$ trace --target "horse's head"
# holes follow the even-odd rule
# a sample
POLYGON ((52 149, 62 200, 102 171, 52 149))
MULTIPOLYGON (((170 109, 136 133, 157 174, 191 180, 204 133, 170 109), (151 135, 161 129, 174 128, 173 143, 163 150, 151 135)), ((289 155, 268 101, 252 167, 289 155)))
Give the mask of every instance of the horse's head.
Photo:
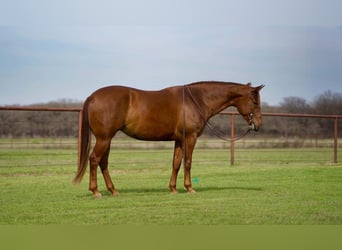
POLYGON ((251 131, 252 130, 258 131, 262 124, 262 118, 260 106, 260 96, 259 94, 260 90, 266 85, 261 85, 257 87, 253 87, 252 88, 251 83, 247 83, 246 88, 246 89, 238 100, 238 102, 236 106, 239 112, 244 118, 247 122, 250 127, 251 131))

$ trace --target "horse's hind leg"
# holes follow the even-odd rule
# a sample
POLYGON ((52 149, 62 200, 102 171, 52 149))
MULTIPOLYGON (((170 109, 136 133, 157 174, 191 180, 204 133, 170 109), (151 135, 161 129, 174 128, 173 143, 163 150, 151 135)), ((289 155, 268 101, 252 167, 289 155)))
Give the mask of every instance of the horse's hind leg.
POLYGON ((96 139, 96 143, 92 152, 89 158, 90 162, 90 173, 89 190, 92 191, 95 197, 100 197, 101 195, 102 194, 98 191, 97 182, 97 168, 104 156, 108 156, 106 157, 108 158, 110 142, 111 140, 109 139, 105 140, 97 138, 96 139))
POLYGON ((118 190, 117 192, 109 174, 108 167, 108 159, 110 150, 110 146, 109 146, 106 152, 103 156, 100 162, 100 166, 102 174, 106 184, 108 191, 110 191, 111 192, 113 196, 115 196, 119 195, 119 194, 118 190))

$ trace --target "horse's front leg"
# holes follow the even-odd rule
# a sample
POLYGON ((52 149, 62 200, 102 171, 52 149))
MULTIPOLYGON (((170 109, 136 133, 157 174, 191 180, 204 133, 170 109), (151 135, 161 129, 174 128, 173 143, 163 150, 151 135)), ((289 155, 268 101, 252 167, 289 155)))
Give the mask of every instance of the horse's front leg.
POLYGON ((185 141, 185 152, 184 171, 184 186, 189 193, 195 193, 195 191, 192 187, 191 178, 191 173, 192 157, 194 148, 197 140, 197 136, 194 134, 192 135, 187 137, 185 141))
POLYGON ((177 178, 180 167, 182 161, 183 155, 182 149, 182 145, 180 141, 175 141, 174 152, 173 161, 172 174, 170 180, 169 187, 171 192, 173 193, 177 193, 176 186, 177 178))

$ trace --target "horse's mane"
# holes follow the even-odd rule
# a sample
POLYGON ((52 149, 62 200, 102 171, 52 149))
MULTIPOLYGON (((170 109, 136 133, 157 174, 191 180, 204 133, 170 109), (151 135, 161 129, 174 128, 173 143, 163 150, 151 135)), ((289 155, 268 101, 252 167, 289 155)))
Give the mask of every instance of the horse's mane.
POLYGON ((200 81, 198 82, 194 82, 187 85, 189 86, 193 86, 205 84, 212 84, 227 85, 238 85, 240 86, 244 84, 232 82, 216 81, 200 81))

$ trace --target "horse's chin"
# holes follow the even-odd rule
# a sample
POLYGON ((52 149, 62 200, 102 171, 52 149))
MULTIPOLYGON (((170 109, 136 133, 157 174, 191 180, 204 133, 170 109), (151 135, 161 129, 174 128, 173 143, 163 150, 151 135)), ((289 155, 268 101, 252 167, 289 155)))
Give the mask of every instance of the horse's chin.
POLYGON ((257 131, 255 132, 259 131, 259 128, 261 128, 254 123, 252 123, 249 125, 249 129, 252 130, 257 131))

